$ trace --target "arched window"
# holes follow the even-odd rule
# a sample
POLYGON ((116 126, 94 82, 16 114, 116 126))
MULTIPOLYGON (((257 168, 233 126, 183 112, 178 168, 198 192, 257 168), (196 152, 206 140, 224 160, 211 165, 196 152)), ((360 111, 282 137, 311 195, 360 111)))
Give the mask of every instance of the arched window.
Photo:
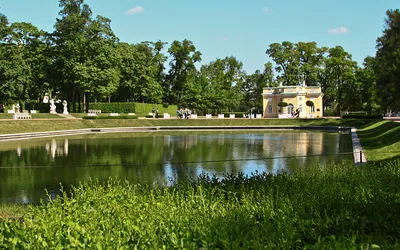
POLYGON ((289 103, 291 104, 288 104, 287 108, 288 112, 288 114, 292 114, 294 108, 293 104, 289 103))

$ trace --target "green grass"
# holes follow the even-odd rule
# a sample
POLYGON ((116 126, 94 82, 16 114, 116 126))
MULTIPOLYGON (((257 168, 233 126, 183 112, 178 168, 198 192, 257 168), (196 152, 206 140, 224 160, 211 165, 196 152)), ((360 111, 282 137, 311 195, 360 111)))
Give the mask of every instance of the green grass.
POLYGON ((364 151, 369 162, 370 161, 381 161, 395 159, 400 159, 400 123, 388 121, 381 121, 368 125, 370 126, 364 126, 358 129, 357 132, 364 151))
POLYGON ((0 134, 50 131, 59 130, 110 127, 132 127, 155 126, 239 126, 266 125, 287 125, 310 126, 367 126, 373 124, 375 121, 368 120, 346 119, 264 119, 191 119, 187 120, 171 119, 159 119, 115 120, 111 119, 91 120, 74 119, 44 120, 36 120, 22 120, 4 121, 0 120, 0 134))
POLYGON ((265 174, 258 174, 248 177, 242 175, 228 176, 222 181, 211 177, 203 176, 198 180, 190 183, 179 183, 170 187, 132 185, 123 181, 111 180, 106 183, 85 183, 73 190, 72 195, 64 193, 62 197, 36 207, 30 207, 19 220, 0 220, 0 248, 5 249, 139 249, 375 249, 379 246, 385 249, 399 249, 400 221, 399 203, 400 199, 400 173, 397 162, 370 166, 363 169, 345 164, 333 166, 318 167, 290 175, 282 173, 276 176, 265 174))

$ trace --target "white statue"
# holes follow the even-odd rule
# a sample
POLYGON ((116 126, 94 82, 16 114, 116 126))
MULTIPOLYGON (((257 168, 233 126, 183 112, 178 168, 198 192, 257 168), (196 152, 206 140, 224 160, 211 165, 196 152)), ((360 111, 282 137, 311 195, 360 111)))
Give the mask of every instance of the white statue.
POLYGON ((56 114, 57 113, 56 110, 56 105, 54 104, 54 100, 52 99, 50 99, 50 113, 56 114))
POLYGON ((20 105, 17 103, 15 107, 16 109, 16 113, 19 113, 20 111, 20 105))
POLYGON ((69 114, 68 111, 67 106, 67 102, 65 99, 63 102, 64 109, 63 107, 63 114, 69 114))
POLYGON ((49 101, 49 96, 47 94, 47 92, 43 98, 43 103, 48 103, 49 101))

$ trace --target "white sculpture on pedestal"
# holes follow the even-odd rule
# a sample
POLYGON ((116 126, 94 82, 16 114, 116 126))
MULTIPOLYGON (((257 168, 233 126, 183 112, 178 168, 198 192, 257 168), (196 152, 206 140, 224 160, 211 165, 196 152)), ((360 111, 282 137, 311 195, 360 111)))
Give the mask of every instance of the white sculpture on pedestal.
POLYGON ((67 106, 67 102, 65 99, 63 102, 64 109, 63 107, 63 114, 69 114, 68 111, 67 106))
POLYGON ((50 113, 54 114, 58 113, 56 111, 56 104, 55 106, 54 101, 52 98, 50 101, 50 113))

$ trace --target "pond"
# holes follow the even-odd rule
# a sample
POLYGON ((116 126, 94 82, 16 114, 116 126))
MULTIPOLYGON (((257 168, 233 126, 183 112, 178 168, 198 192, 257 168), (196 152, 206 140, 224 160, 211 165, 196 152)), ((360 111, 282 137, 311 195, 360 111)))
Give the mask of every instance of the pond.
POLYGON ((192 132, 121 133, 78 135, 74 136, 0 142, 0 203, 36 203, 46 198, 45 188, 53 196, 57 195, 61 184, 66 189, 83 181, 96 179, 103 181, 111 177, 119 177, 134 183, 151 183, 169 184, 173 181, 195 179, 199 174, 204 173, 221 177, 226 173, 241 173, 250 174, 256 172, 267 172, 275 174, 282 171, 293 172, 300 169, 352 159, 352 147, 350 135, 346 132, 298 131, 218 132, 192 132))

